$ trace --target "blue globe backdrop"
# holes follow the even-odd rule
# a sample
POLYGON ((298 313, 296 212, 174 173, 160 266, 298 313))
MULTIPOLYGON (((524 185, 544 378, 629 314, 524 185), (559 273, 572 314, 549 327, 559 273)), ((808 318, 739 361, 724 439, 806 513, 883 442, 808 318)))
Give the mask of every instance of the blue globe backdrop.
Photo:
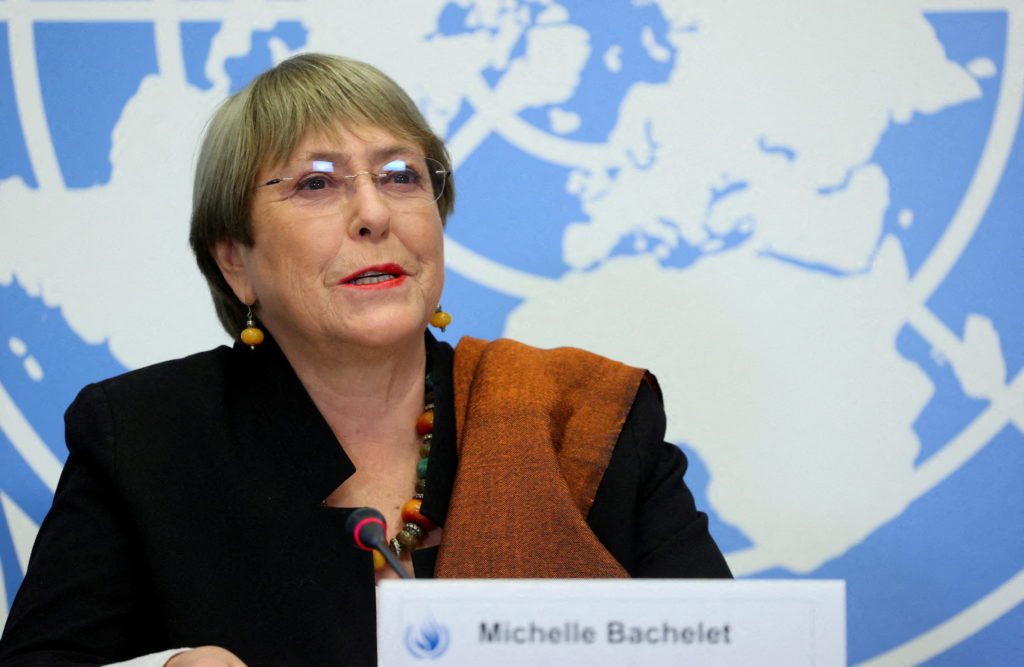
POLYGON ((850 664, 1011 665, 1024 653, 1024 490, 1024 329, 1021 222, 1024 218, 1024 4, 863 8, 785 3, 584 2, 434 2, 312 8, 303 2, 0 2, 0 505, 1 623, 21 581, 34 533, 46 513, 64 457, 62 412, 82 385, 148 363, 225 343, 185 245, 191 162, 203 123, 218 102, 283 57, 306 50, 337 52, 377 64, 406 87, 453 152, 458 188, 457 211, 448 224, 446 307, 456 319, 444 338, 510 336, 543 346, 573 344, 654 369, 665 389, 671 437, 691 458, 688 480, 733 568, 741 576, 840 578, 847 581, 850 664))

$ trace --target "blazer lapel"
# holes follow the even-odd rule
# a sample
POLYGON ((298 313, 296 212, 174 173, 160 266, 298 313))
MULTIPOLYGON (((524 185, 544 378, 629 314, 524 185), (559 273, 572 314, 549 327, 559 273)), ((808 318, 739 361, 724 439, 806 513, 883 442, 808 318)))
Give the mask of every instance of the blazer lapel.
POLYGON ((355 472, 354 466, 272 337, 268 336, 254 351, 239 343, 234 346, 234 374, 239 385, 230 409, 235 433, 239 435, 242 447, 256 447, 266 451, 283 452, 291 465, 291 476, 282 470, 282 477, 294 477, 303 487, 310 502, 318 505, 338 486, 355 472))

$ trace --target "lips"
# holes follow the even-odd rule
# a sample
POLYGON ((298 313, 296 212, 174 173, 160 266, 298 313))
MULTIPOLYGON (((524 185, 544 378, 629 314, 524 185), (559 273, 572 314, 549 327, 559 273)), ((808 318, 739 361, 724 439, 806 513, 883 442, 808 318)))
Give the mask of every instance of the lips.
POLYGON ((372 266, 357 271, 341 280, 340 284, 348 286, 364 288, 377 288, 394 287, 404 282, 407 274, 401 266, 393 263, 372 266))

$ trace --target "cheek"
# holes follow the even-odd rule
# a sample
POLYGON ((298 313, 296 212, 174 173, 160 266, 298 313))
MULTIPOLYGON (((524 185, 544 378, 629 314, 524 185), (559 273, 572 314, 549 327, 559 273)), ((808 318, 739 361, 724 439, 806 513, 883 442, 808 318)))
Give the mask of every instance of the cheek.
POLYGON ((444 256, 444 241, 438 221, 436 231, 429 222, 423 222, 412 236, 405 235, 406 247, 415 254, 422 273, 419 283, 424 292, 423 297, 428 301, 432 301, 435 307, 442 291, 445 279, 444 256))
POLYGON ((421 235, 419 242, 420 247, 423 248, 424 260, 443 265, 444 259, 444 233, 439 216, 426 222, 420 227, 421 235))
POLYGON ((263 234, 256 239, 256 248, 260 250, 261 261, 264 266, 275 271, 299 271, 305 273, 315 270, 323 264, 330 255, 334 242, 329 233, 330 228, 319 230, 311 225, 297 225, 286 220, 262 230, 263 234))
POLYGON ((432 294, 428 296, 432 302, 431 305, 435 306, 439 305, 445 282, 445 272, 443 248, 443 243, 438 244, 433 267, 432 286, 432 294))
POLYGON ((439 235, 435 238, 431 238, 426 242, 425 246, 427 250, 425 255, 422 259, 424 263, 430 267, 431 273, 431 281, 437 286, 438 292, 443 285, 445 276, 444 257, 444 250, 443 237, 439 235))
POLYGON ((295 244, 293 239, 283 239, 272 238, 268 235, 256 242, 260 245, 254 247, 247 262, 247 271, 259 297, 263 300, 267 299, 296 301, 309 292, 310 283, 315 285, 321 277, 311 248, 295 244))
POLYGON ((444 262, 444 247, 443 236, 439 234, 432 240, 431 247, 431 258, 436 263, 443 266, 444 262))

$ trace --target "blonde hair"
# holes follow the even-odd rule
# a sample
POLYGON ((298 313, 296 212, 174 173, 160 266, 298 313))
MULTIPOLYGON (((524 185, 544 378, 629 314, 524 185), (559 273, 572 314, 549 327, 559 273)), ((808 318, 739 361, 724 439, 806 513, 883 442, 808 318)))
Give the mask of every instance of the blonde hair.
MULTIPOLYGON (((312 53, 292 57, 258 76, 245 88, 226 100, 210 121, 197 159, 189 240, 198 265, 209 285, 219 321, 232 338, 240 331, 248 309, 235 296, 218 268, 211 249, 217 242, 230 239, 251 246, 253 240, 249 215, 257 173, 264 167, 285 161, 308 131, 328 133, 339 123, 380 128, 419 147, 425 156, 435 159, 451 172, 451 158, 408 95, 390 78, 370 64, 338 56, 312 53)), ((437 204, 443 223, 454 208, 455 191, 451 173, 437 204)))

